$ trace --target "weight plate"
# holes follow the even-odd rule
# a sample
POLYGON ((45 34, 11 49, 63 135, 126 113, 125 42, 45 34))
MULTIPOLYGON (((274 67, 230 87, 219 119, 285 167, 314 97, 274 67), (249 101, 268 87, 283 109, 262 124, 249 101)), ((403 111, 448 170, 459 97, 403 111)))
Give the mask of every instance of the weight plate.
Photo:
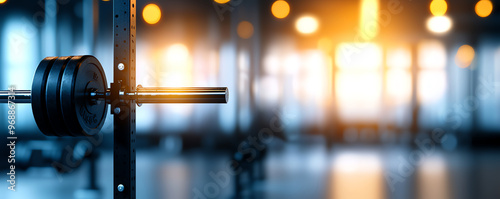
POLYGON ((60 99, 61 83, 63 72, 67 64, 70 60, 71 56, 66 57, 59 57, 54 63, 49 73, 47 80, 45 97, 48 116, 49 122, 51 125, 54 135, 59 136, 68 136, 68 129, 65 123, 61 112, 60 99))
POLYGON ((53 64, 57 57, 47 57, 41 61, 36 69, 32 84, 31 98, 31 102, 32 110, 34 117, 36 123, 41 132, 46 135, 49 136, 53 135, 53 131, 49 123, 48 118, 46 106, 45 93, 47 78, 51 68, 53 64))
POLYGON ((90 136, 99 132, 106 118, 107 106, 104 101, 99 101, 93 105, 88 98, 90 91, 102 92, 106 92, 107 87, 107 83, 105 75, 101 65, 95 57, 91 56, 76 56, 71 58, 64 71, 61 84, 61 101, 63 118, 69 130, 73 136, 90 136))

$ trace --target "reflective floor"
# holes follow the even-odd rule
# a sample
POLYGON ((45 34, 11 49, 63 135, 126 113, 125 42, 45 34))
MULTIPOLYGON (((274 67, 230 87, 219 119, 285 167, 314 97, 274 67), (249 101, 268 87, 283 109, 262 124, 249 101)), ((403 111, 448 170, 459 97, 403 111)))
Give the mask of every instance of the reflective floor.
MULTIPOLYGON (((394 146, 388 147, 368 147, 338 146, 328 149, 321 138, 309 138, 307 142, 294 142, 282 143, 278 140, 273 144, 263 165, 265 172, 263 180, 248 180, 248 173, 241 173, 238 177, 243 187, 236 196, 236 181, 227 168, 230 157, 228 153, 219 151, 195 149, 174 155, 159 150, 137 151, 137 198, 290 198, 333 198, 337 199, 396 198, 435 199, 458 198, 499 198, 500 194, 498 187, 500 183, 500 153, 496 151, 461 151, 445 152, 437 148, 412 148, 394 146)), ((17 175, 18 184, 16 192, 5 192, 2 198, 16 199, 25 198, 55 199, 82 198, 112 198, 112 153, 103 151, 97 161, 97 182, 100 192, 84 190, 88 183, 88 167, 87 163, 71 173, 62 175, 56 174, 52 168, 32 168, 17 175)), ((260 175, 257 166, 253 175, 260 175)))

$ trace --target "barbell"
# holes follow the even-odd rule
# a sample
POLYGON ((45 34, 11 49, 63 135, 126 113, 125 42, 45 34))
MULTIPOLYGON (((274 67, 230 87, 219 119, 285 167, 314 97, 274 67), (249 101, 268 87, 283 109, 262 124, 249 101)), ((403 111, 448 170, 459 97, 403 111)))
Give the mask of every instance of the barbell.
MULTIPOLYGON (((228 103, 228 87, 182 87, 178 88, 166 87, 143 87, 139 84, 135 90, 127 90, 121 87, 120 82, 108 89, 105 73, 99 61, 93 56, 86 55, 84 56, 48 57, 42 60, 35 71, 31 90, 0 91, 0 103, 8 103, 14 97, 14 103, 31 103, 33 115, 36 123, 42 133, 48 136, 91 136, 100 131, 106 118, 108 104, 121 104, 133 102, 140 106, 144 103, 228 103)), ((120 114, 120 111, 114 111, 113 114, 120 114)))

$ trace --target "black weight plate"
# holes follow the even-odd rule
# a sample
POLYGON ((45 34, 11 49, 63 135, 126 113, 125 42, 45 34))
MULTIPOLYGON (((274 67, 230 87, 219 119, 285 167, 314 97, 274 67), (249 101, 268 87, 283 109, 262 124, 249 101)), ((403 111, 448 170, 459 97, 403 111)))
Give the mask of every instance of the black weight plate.
POLYGON ((70 60, 71 56, 66 57, 59 57, 54 63, 49 73, 47 80, 45 97, 48 116, 49 121, 53 130, 54 135, 59 136, 69 136, 69 132, 63 119, 62 113, 61 112, 60 99, 61 83, 63 72, 67 64, 70 60))
POLYGON ((57 57, 47 57, 41 61, 38 66, 35 73, 32 84, 31 99, 31 103, 33 115, 38 127, 42 133, 48 136, 53 136, 53 131, 49 123, 48 118, 45 100, 45 93, 47 78, 51 68, 53 64, 57 57))
POLYGON ((95 57, 91 56, 75 56, 69 62, 63 74, 63 80, 61 83, 61 101, 63 117, 66 124, 70 132, 75 136, 90 136, 99 132, 106 118, 107 106, 104 101, 99 101, 95 104, 90 104, 88 97, 90 91, 105 92, 107 88, 107 83, 105 75, 101 65, 95 57))

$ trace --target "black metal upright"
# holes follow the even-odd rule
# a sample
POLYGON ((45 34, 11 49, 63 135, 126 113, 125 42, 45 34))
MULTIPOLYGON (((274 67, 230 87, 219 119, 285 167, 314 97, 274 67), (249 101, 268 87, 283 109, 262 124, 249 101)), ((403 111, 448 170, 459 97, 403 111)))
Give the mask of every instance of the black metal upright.
MULTIPOLYGON (((136 166, 135 161, 136 157, 135 150, 135 134, 136 126, 135 122, 136 116, 135 112, 136 106, 134 101, 122 99, 118 97, 111 104, 111 110, 114 114, 114 150, 113 173, 114 195, 114 199, 136 198, 136 166)), ((136 83, 135 78, 136 73, 135 70, 136 65, 135 58, 136 14, 136 0, 114 0, 113 4, 114 16, 114 75, 114 83, 111 87, 112 95, 119 96, 117 92, 134 92, 136 83)))

